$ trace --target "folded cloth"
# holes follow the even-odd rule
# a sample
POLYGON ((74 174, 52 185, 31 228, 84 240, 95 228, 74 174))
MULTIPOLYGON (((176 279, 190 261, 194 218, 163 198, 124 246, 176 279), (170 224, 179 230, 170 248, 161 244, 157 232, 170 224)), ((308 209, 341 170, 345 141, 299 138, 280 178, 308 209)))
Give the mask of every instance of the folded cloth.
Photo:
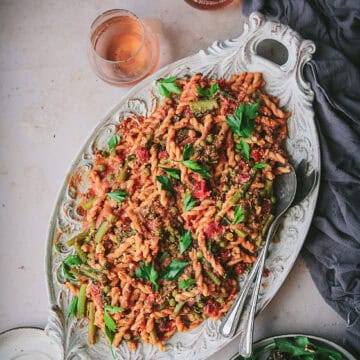
POLYGON ((248 16, 252 11, 258 11, 276 18, 281 22, 289 25, 307 39, 314 41, 316 45, 316 51, 311 61, 305 65, 304 72, 306 79, 310 82, 315 93, 314 105, 315 117, 319 132, 322 161, 322 173, 319 198, 311 228, 302 253, 315 283, 325 301, 335 309, 348 323, 344 337, 344 345, 360 357, 360 109, 360 0, 243 0, 243 13, 248 16))

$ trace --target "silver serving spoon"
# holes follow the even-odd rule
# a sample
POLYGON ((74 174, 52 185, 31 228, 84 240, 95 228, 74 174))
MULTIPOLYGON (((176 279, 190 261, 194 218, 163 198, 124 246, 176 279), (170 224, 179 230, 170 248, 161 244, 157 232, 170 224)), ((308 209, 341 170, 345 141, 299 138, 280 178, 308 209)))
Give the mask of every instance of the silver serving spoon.
POLYGON ((253 335, 253 330, 258 296, 264 269, 267 251, 270 243, 277 230, 282 218, 282 217, 289 208, 293 202, 296 194, 297 184, 297 177, 294 168, 290 165, 292 169, 291 173, 284 174, 275 178, 274 185, 274 192, 277 199, 275 206, 275 218, 269 229, 266 240, 260 255, 260 260, 255 283, 249 304, 249 312, 243 317, 244 327, 244 331, 240 337, 239 348, 239 354, 245 358, 250 357, 252 353, 253 335))
MULTIPOLYGON (((275 206, 275 218, 269 229, 264 245, 258 258, 251 270, 249 274, 242 290, 230 309, 223 319, 220 326, 219 331, 225 337, 231 337, 235 335, 241 314, 249 291, 256 275, 258 275, 251 300, 253 302, 253 297, 257 297, 258 292, 257 285, 259 283, 258 289, 260 287, 261 279, 266 257, 267 249, 272 238, 276 231, 282 217, 287 210, 291 205, 295 196, 297 185, 296 175, 294 169, 291 165, 291 172, 275 178, 274 185, 274 192, 277 199, 277 202, 275 206)), ((256 301, 253 311, 251 308, 248 318, 253 320, 247 321, 245 331, 248 337, 252 340, 252 334, 253 322, 256 306, 256 301)))

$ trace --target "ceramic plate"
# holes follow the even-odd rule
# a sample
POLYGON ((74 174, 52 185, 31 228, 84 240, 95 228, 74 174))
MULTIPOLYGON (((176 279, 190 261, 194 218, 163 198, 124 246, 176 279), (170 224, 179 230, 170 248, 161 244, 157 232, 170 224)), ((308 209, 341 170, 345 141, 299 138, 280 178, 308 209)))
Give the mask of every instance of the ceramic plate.
MULTIPOLYGON (((257 341, 254 345, 254 350, 264 347, 270 343, 275 339, 285 338, 290 339, 299 336, 305 336, 317 344, 333 349, 339 352, 344 356, 344 360, 355 360, 357 359, 346 350, 339 345, 327 339, 315 336, 302 334, 288 334, 286 335, 282 335, 278 336, 270 337, 257 341)), ((243 358, 236 354, 229 360, 242 360, 243 358)))
POLYGON ((60 356, 60 350, 55 341, 48 337, 42 329, 32 328, 16 328, 18 329, 13 329, 0 334, 0 359, 7 360, 58 360, 60 356))
MULTIPOLYGON (((180 77, 200 72, 209 77, 230 78, 231 75, 246 71, 259 71, 263 73, 267 92, 280 98, 280 105, 291 111, 292 115, 288 122, 289 137, 286 144, 291 161, 294 165, 304 158, 311 165, 309 171, 314 169, 320 174, 320 163, 319 144, 312 106, 313 94, 309 84, 303 78, 302 70, 305 63, 310 60, 316 46, 310 41, 304 40, 290 28, 279 23, 271 21, 260 14, 254 12, 245 24, 243 33, 238 38, 214 43, 210 48, 166 66, 131 89, 127 94, 94 130, 73 163, 68 176, 61 190, 53 214, 48 235, 46 265, 49 299, 51 307, 46 331, 61 346, 63 359, 73 359, 76 353, 76 358, 112 359, 106 339, 102 335, 97 344, 91 347, 87 346, 87 328, 84 320, 76 320, 65 315, 71 296, 63 287, 64 279, 61 269, 61 260, 68 255, 71 250, 64 245, 69 238, 81 230, 81 216, 77 211, 80 191, 85 191, 85 181, 78 186, 79 179, 85 179, 87 173, 92 166, 92 156, 97 149, 105 149, 116 124, 129 114, 142 115, 146 116, 153 111, 156 105, 156 88, 155 80, 161 77, 175 76, 180 77), (278 65, 258 55, 257 48, 270 40, 280 42, 287 49, 288 59, 282 66, 278 65), (55 240, 59 245, 55 251, 53 244, 55 240)), ((310 225, 315 207, 319 186, 318 181, 313 192, 297 206, 290 209, 285 218, 279 234, 280 241, 271 245, 266 267, 270 270, 270 275, 265 279, 258 303, 258 311, 264 308, 270 301, 282 285, 293 265, 303 244, 310 225)), ((136 351, 130 352, 124 342, 114 353, 118 359, 203 359, 214 353, 231 341, 222 337, 218 333, 219 321, 208 320, 197 328, 187 333, 178 333, 166 343, 167 351, 162 354, 156 347, 139 345, 136 351)))

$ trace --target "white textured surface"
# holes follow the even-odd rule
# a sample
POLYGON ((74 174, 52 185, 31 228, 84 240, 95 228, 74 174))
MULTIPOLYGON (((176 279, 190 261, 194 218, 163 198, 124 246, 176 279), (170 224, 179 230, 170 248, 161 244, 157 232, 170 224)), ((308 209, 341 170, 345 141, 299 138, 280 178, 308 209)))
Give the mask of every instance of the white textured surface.
MULTIPOLYGON (((127 8, 142 17, 148 17, 161 32, 161 65, 177 60, 211 44, 215 40, 238 36, 243 24, 239 2, 217 12, 200 12, 189 7, 181 0, 170 0, 104 1, 39 1, 27 0, 1 1, 0 3, 0 100, 1 104, 0 129, 0 221, 2 232, 0 243, 0 320, 0 331, 20 325, 44 326, 47 318, 47 300, 45 288, 44 261, 45 242, 49 218, 60 186, 71 162, 84 141, 98 122, 127 90, 110 86, 97 79, 90 69, 86 56, 86 42, 90 23, 100 12, 112 8, 127 8)), ((286 332, 302 332, 325 336, 339 341, 345 324, 323 301, 315 288, 303 263, 300 259, 285 284, 273 301, 257 320, 255 338, 286 332)), ((232 354, 237 345, 233 345, 213 359, 223 359, 232 354)))

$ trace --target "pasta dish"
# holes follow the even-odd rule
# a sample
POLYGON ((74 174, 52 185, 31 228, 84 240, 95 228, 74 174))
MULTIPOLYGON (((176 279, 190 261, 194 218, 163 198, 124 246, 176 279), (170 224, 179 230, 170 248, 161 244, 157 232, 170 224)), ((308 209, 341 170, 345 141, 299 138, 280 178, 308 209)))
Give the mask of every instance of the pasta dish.
POLYGON ((139 341, 165 349, 165 342, 177 331, 183 332, 197 327, 207 318, 220 319, 229 309, 238 291, 238 277, 251 267, 273 218, 272 209, 276 200, 272 192, 273 181, 276 176, 289 171, 284 141, 287 135, 286 123, 290 113, 279 107, 279 100, 264 91, 265 83, 261 73, 242 73, 232 76, 230 80, 205 78, 200 74, 180 79, 173 77, 158 80, 158 90, 162 99, 153 113, 147 117, 129 116, 118 124, 108 143, 108 147, 94 154, 90 188, 83 196, 79 209, 83 217, 83 231, 67 242, 68 247, 74 247, 74 253, 62 260, 62 269, 66 280, 65 287, 74 293, 68 312, 79 318, 88 318, 89 344, 96 342, 96 329, 101 329, 115 348, 124 340, 131 349, 135 349, 139 341))

